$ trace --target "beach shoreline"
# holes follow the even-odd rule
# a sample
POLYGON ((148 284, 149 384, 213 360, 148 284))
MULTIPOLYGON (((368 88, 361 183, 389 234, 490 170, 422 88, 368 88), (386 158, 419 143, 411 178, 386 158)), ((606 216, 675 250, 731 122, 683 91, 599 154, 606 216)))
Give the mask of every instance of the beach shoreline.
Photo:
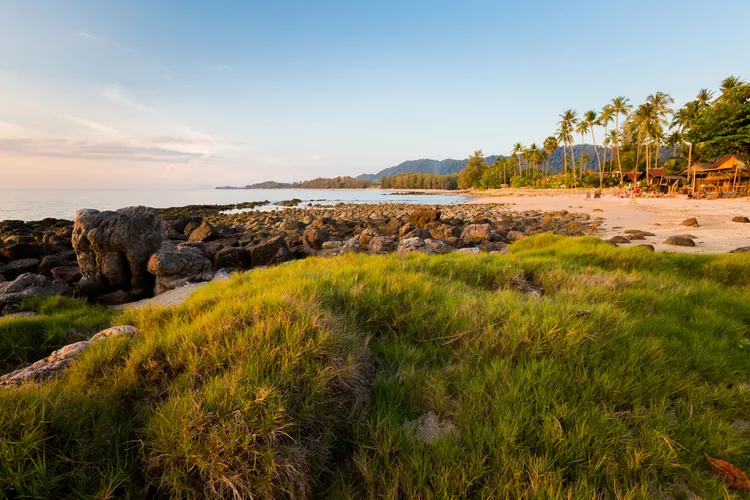
POLYGON ((484 203, 506 204, 508 209, 516 211, 533 210, 547 211, 562 210, 585 213, 593 217, 602 217, 603 221, 597 236, 606 239, 622 234, 626 230, 641 230, 655 234, 641 241, 635 241, 626 247, 644 243, 653 245, 656 251, 670 251, 692 253, 726 253, 741 247, 750 247, 750 223, 732 222, 733 217, 750 216, 750 198, 743 198, 708 200, 693 200, 684 196, 672 198, 621 198, 605 193, 601 198, 585 197, 593 190, 581 190, 576 194, 569 189, 563 192, 552 194, 543 191, 487 192, 471 192, 475 196, 480 195, 477 199, 468 201, 469 204, 484 203), (668 245, 663 243, 669 236, 691 235, 696 244, 693 248, 668 245), (684 220, 695 217, 699 227, 689 227, 681 225, 684 220))

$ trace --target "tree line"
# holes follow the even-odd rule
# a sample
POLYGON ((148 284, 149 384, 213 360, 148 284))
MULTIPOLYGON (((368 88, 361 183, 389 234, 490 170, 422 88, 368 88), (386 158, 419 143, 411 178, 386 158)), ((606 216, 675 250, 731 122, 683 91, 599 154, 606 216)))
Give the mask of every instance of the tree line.
POLYGON ((401 173, 393 176, 381 178, 380 185, 380 189, 428 189, 455 190, 458 186, 458 174, 450 174, 444 175, 424 173, 401 173))
POLYGON ((687 165, 689 155, 696 161, 715 159, 726 154, 734 154, 750 165, 750 84, 735 76, 730 76, 721 82, 719 95, 708 89, 701 89, 695 98, 677 110, 673 110, 674 99, 667 93, 657 92, 648 96, 643 103, 635 106, 624 96, 615 97, 599 110, 589 110, 582 114, 572 109, 565 110, 560 116, 555 134, 549 136, 539 145, 534 143, 526 147, 519 142, 513 146, 510 157, 497 159, 492 165, 486 165, 481 151, 476 151, 459 175, 458 183, 460 188, 490 188, 504 185, 544 187, 599 186, 621 184, 627 172, 645 172, 647 183, 651 170, 662 166, 670 173, 675 173, 687 165), (563 150, 563 172, 556 174, 551 172, 549 158, 561 145, 563 150), (590 135, 593 146, 594 159, 585 154, 576 158, 574 146, 579 138, 582 146, 590 135), (589 170, 591 160, 595 160, 596 171, 589 170))

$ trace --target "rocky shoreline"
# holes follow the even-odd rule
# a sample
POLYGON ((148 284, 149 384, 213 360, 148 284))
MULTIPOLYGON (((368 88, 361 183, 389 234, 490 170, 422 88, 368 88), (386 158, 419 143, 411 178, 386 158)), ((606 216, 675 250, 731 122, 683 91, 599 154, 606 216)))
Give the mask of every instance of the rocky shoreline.
MULTIPOLYGON (((471 204, 432 206, 395 203, 381 204, 338 204, 332 207, 312 206, 228 214, 222 212, 235 206, 207 205, 168 208, 128 207, 115 211, 79 210, 75 221, 48 219, 32 222, 0 221, 0 313, 11 313, 25 297, 57 294, 81 296, 95 302, 112 305, 125 303, 159 294, 192 282, 208 281, 220 270, 234 271, 266 266, 310 256, 333 256, 348 252, 384 253, 417 251, 432 254, 452 252, 502 251, 508 243, 532 234, 547 232, 575 236, 597 233, 603 219, 563 210, 552 212, 531 211, 515 212, 499 204, 471 204)), ((244 208, 252 209, 265 204, 261 202, 244 208)))

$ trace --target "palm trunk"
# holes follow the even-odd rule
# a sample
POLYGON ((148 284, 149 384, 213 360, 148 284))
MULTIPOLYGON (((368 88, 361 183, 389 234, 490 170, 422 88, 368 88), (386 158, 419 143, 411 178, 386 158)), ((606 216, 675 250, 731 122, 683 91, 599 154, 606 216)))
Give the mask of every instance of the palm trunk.
POLYGON ((575 159, 572 141, 569 146, 570 151, 572 160, 571 161, 572 165, 571 166, 574 184, 576 179, 575 174, 576 167, 575 163, 575 159))
POLYGON ((593 143, 598 166, 600 179, 600 190, 603 186, 603 173, 602 166, 600 158, 598 151, 594 132, 593 125, 591 123, 590 128, 592 135, 592 141, 593 143))

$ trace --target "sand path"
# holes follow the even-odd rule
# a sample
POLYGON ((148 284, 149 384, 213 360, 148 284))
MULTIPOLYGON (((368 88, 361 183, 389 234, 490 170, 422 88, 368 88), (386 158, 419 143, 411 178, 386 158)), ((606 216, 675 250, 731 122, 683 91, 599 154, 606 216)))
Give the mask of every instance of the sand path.
POLYGON ((509 203, 509 209, 518 211, 535 210, 549 211, 562 209, 589 214, 594 217, 604 217, 601 237, 607 239, 619 234, 626 229, 637 229, 655 233, 644 241, 636 241, 631 244, 647 243, 654 245, 656 250, 695 253, 726 253, 739 247, 750 246, 750 224, 731 222, 734 216, 750 216, 750 198, 715 200, 690 200, 685 197, 675 198, 639 198, 634 203, 630 200, 607 195, 598 199, 586 198, 584 194, 577 195, 565 194, 551 196, 547 195, 516 195, 481 197, 470 203, 509 203), (662 244, 669 235, 695 235, 696 247, 680 247, 662 244), (681 227, 681 222, 690 217, 696 217, 701 227, 681 227))

